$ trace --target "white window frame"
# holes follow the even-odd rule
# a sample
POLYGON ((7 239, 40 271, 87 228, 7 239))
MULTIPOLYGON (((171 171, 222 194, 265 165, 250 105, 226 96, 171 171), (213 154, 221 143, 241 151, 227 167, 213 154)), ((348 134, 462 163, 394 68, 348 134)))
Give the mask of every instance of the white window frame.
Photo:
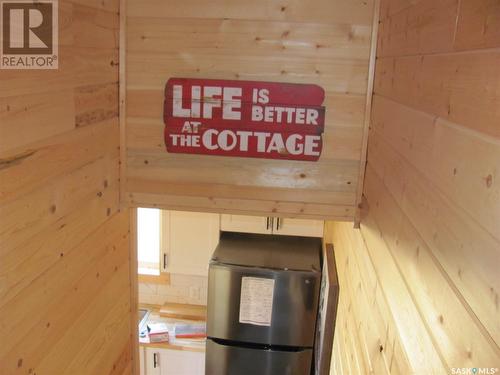
MULTIPOLYGON (((158 261, 153 263, 151 262, 147 263, 138 261, 138 274, 142 276, 155 277, 161 277, 165 270, 164 263, 166 250, 165 245, 168 247, 168 243, 165 230, 165 221, 166 223, 166 228, 168 231, 168 215, 164 215, 169 211, 159 209, 159 250, 158 261)), ((137 257, 139 254, 139 245, 137 242, 137 257)), ((139 227, 138 221, 136 224, 137 228, 139 227)), ((137 215, 137 221, 139 216, 137 215)), ((139 210, 140 208, 136 209, 139 210)))

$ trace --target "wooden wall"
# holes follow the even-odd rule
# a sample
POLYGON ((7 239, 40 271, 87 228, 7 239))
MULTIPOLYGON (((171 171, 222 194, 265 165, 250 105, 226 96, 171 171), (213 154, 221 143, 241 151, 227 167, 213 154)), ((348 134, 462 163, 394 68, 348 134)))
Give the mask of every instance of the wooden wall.
POLYGON ((119 18, 117 1, 74 1, 59 1, 60 39, 59 71, 13 70, 0 70, 0 374, 13 374, 115 374, 130 373, 131 359, 131 340, 129 258, 129 214, 119 212, 118 46, 119 18))
POLYGON ((483 0, 382 0, 375 82, 364 193, 366 200, 360 230, 354 230, 350 224, 330 223, 328 236, 335 244, 341 283, 340 307, 333 364, 337 373, 401 373, 451 373, 453 368, 500 368, 500 321, 499 304, 500 282, 500 87, 500 8, 497 1, 483 0))
POLYGON ((126 24, 126 140, 124 200, 134 206, 158 205, 169 209, 198 210, 254 214, 336 218, 345 220, 354 218, 362 155, 373 7, 373 0, 329 0, 297 1, 291 0, 221 1, 178 0, 167 2, 160 0, 128 0, 126 24), (326 123, 322 156, 318 162, 309 162, 172 154, 166 152, 163 137, 163 94, 166 81, 172 77, 213 78, 270 81, 318 84, 325 89, 326 123))

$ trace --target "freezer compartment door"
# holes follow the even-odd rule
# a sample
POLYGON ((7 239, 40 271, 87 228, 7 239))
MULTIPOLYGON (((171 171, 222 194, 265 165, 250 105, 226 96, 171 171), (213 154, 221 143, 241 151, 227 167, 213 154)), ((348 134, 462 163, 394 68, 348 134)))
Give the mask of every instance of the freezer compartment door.
POLYGON ((277 345, 296 347, 313 347, 319 296, 320 278, 320 272, 287 271, 235 266, 220 264, 210 264, 209 276, 207 318, 207 336, 219 339, 258 344, 277 345))
POLYGON ((306 349, 294 351, 287 351, 236 346, 226 345, 224 342, 207 339, 206 348, 205 375, 212 375, 309 375, 311 372, 312 349, 306 349))

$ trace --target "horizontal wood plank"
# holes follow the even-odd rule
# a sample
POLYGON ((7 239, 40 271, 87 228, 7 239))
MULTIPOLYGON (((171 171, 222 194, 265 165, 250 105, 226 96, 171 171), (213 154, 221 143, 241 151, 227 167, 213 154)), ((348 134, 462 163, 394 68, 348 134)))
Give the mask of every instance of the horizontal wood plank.
POLYGON ((320 163, 297 161, 290 165, 284 163, 280 160, 265 160, 264 164, 260 158, 246 159, 243 165, 240 158, 208 156, 203 158, 196 155, 179 154, 167 155, 154 153, 136 152, 130 152, 127 160, 129 177, 153 180, 199 183, 205 184, 210 183, 238 186, 250 186, 268 188, 290 188, 352 192, 357 182, 357 173, 359 165, 356 161, 342 160, 326 160, 320 163), (328 175, 324 173, 325 168, 331 168, 336 171, 334 175, 328 175), (220 168, 214 169, 212 164, 217 161, 220 168))
POLYGON ((229 58, 220 55, 215 51, 193 55, 180 55, 173 53, 158 52, 145 54, 140 52, 130 51, 128 57, 127 81, 130 88, 163 88, 169 78, 178 77, 253 80, 282 82, 307 83, 307 84, 318 83, 327 91, 340 93, 361 94, 366 92, 368 68, 367 60, 339 59, 323 59, 317 58, 311 61, 296 57, 286 57, 263 59, 250 53, 233 56, 229 58))
POLYGON ((228 185, 211 183, 193 185, 189 183, 181 183, 177 181, 163 181, 155 179, 150 180, 144 179, 131 179, 126 180, 127 191, 138 193, 144 193, 191 196, 196 197, 214 197, 257 200, 268 201, 276 201, 276 197, 279 197, 278 201, 302 203, 306 201, 311 203, 349 205, 354 201, 355 197, 353 192, 336 192, 316 190, 312 191, 302 189, 298 195, 296 189, 288 188, 269 188, 264 190, 256 189, 251 186, 241 186, 235 190, 232 185, 228 185))
POLYGON ((458 50, 463 50, 479 48, 493 48, 500 47, 500 4, 494 0, 464 0, 460 2, 459 16, 457 23, 455 42, 455 48, 458 50))
POLYGON ((189 0, 175 3, 176 7, 159 0, 149 0, 145 3, 137 0, 128 2, 128 15, 136 17, 161 18, 219 18, 277 21, 302 22, 311 22, 319 24, 345 23, 371 25, 371 20, 373 1, 351 0, 340 0, 332 1, 322 0, 318 1, 312 6, 306 3, 289 0, 279 1, 275 0, 271 1, 257 0, 250 3, 243 0, 232 1, 229 3, 223 0, 215 0, 209 3, 198 0, 189 0))
POLYGON ((30 144, 28 149, 15 149, 0 155, 0 179, 1 183, 0 202, 7 202, 35 188, 51 181, 56 176, 69 172, 105 155, 117 155, 118 147, 118 119, 112 119, 105 122, 81 128, 75 131, 68 132, 46 140, 30 144))
POLYGON ((377 57, 412 55, 452 51, 454 42, 456 22, 458 7, 458 0, 420 0, 383 20, 380 26, 378 41, 377 57))
POLYGON ((30 95, 37 93, 45 93, 49 91, 58 91, 72 89, 79 86, 92 85, 97 85, 107 83, 118 82, 118 49, 98 49, 82 47, 64 46, 60 46, 59 51, 59 69, 55 70, 1 70, 0 77, 2 84, 0 87, 0 98, 13 96, 30 95))
POLYGON ((0 99, 0 153, 4 153, 9 150, 25 147, 30 144, 74 129, 75 125, 75 112, 74 93, 72 89, 67 89, 56 92, 46 92, 38 94, 4 97, 0 99))
POLYGON ((499 138, 500 134, 500 113, 497 109, 500 105, 500 51, 490 51, 453 54, 404 57, 379 59, 377 63, 375 82, 375 93, 394 100, 411 107, 448 120, 477 131, 499 138))
POLYGON ((303 202, 298 203, 282 201, 263 201, 259 200, 206 197, 160 194, 128 192, 126 197, 127 203, 133 207, 153 207, 171 210, 203 212, 212 212, 234 214, 260 216, 276 216, 292 218, 318 219, 322 220, 327 219, 343 221, 352 221, 354 216, 355 206, 341 205, 312 204, 303 202))
POLYGON ((263 59, 286 57, 317 60, 319 58, 367 59, 369 54, 369 43, 371 27, 346 23, 329 25, 324 25, 313 23, 298 23, 221 19, 137 18, 129 18, 127 26, 127 51, 145 54, 161 51, 166 54, 198 56, 209 53, 215 49, 218 56, 230 59, 237 55, 245 55, 252 50, 252 56, 259 56, 263 59))

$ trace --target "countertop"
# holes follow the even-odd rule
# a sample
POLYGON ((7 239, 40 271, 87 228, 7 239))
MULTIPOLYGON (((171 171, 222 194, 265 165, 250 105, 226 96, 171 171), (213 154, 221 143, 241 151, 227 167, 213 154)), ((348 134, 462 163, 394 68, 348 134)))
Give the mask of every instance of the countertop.
MULTIPOLYGON (((143 347, 150 347, 162 349, 181 350, 201 352, 205 352, 205 339, 176 339, 172 337, 169 338, 169 342, 157 343, 149 343, 149 337, 139 337, 139 345, 143 347)), ((169 329, 176 323, 205 323, 205 321, 201 321, 187 320, 168 317, 163 317, 158 314, 162 306, 145 304, 140 304, 138 308, 148 309, 150 312, 146 324, 153 323, 159 323, 161 322, 166 323, 169 329)))

